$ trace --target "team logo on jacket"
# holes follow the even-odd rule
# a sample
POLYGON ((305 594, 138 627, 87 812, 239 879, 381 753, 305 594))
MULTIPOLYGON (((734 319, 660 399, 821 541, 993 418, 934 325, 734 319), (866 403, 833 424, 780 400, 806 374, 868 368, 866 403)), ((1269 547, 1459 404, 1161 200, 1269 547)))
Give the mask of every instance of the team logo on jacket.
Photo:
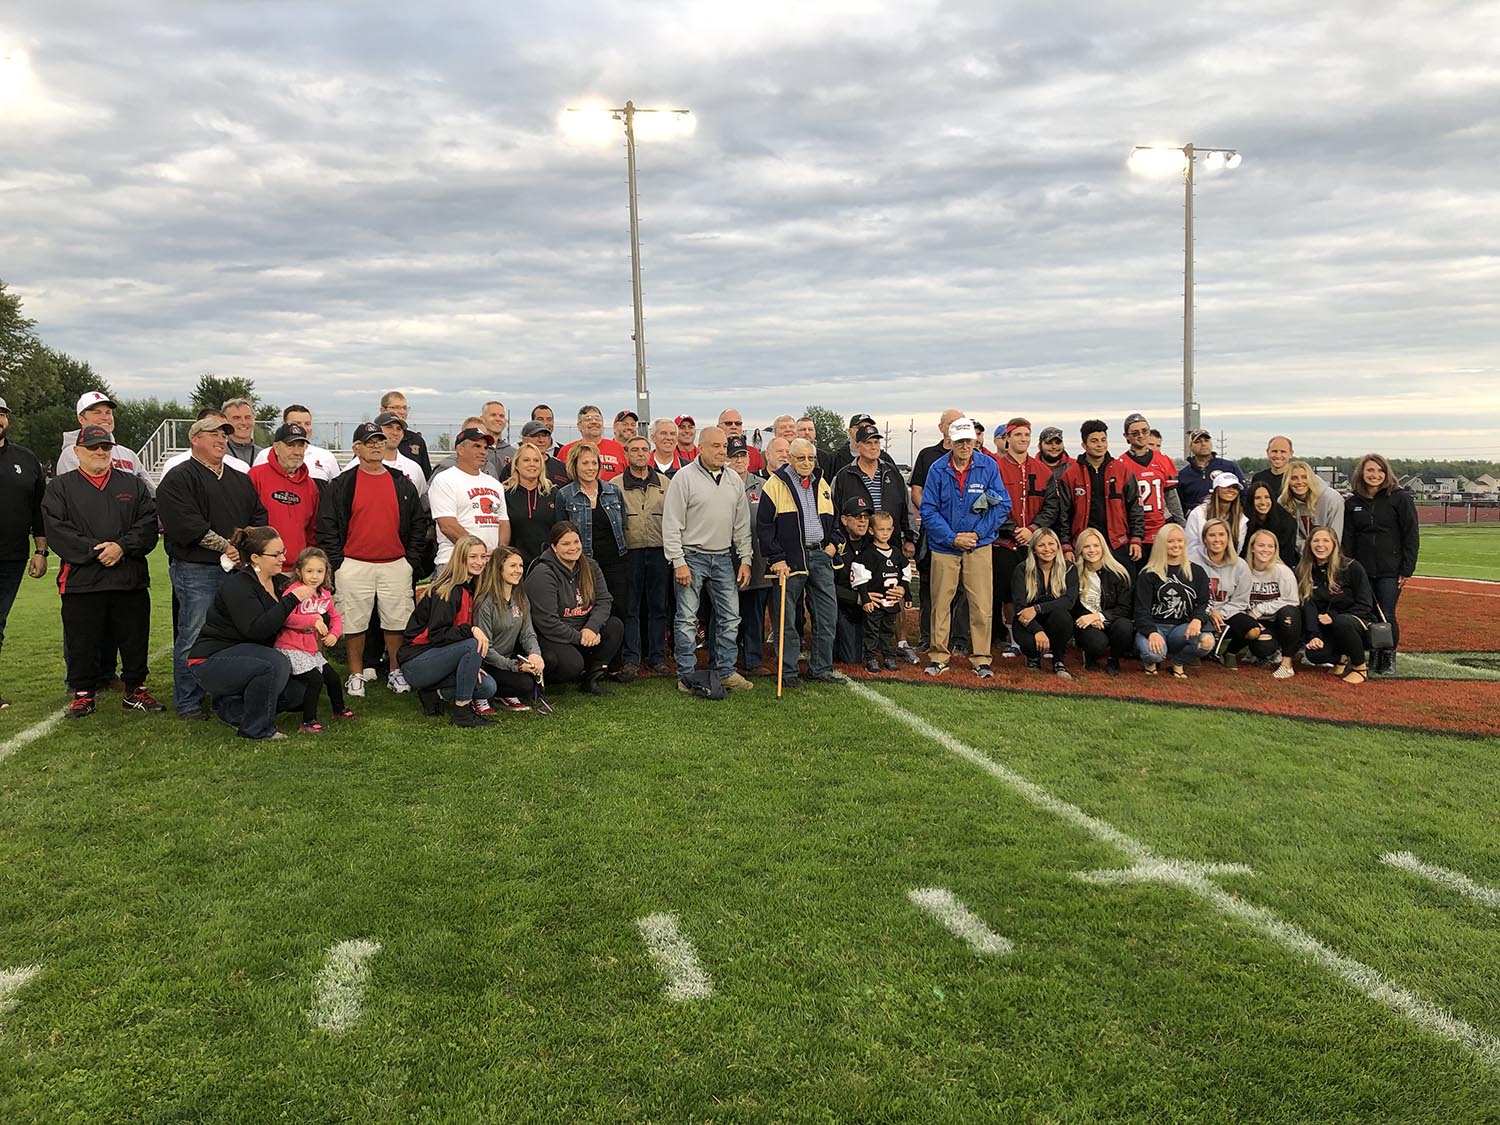
POLYGON ((274 490, 271 497, 278 503, 289 506, 299 505, 302 501, 301 496, 295 492, 287 490, 274 490))
POLYGON ((1086 489, 1081 486, 1075 486, 1074 490, 1073 490, 1076 496, 1082 496, 1086 494, 1086 489))

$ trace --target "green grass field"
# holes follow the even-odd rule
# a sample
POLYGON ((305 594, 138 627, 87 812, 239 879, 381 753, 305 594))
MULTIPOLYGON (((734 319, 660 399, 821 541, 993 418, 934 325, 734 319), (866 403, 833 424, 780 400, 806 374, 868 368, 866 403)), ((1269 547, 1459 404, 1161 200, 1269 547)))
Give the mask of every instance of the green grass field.
POLYGON ((62 724, 12 754, 13 737, 62 703, 54 596, 35 582, 19 604, 6 642, 0 806, 0 1121, 948 1120, 1483 1121, 1500 1119, 1500 928, 1494 908, 1378 861, 1393 850, 1500 885, 1493 817, 1500 767, 1495 740, 1443 738, 1161 707, 893 685, 876 689, 894 714, 853 687, 811 687, 779 703, 764 689, 714 705, 647 681, 602 702, 564 693, 557 717, 509 716, 499 729, 466 737, 373 686, 357 720, 318 738, 247 744, 226 728, 121 714, 111 696, 94 719, 62 724), (360 1019, 340 1034, 314 1027, 315 981, 330 946, 353 938, 377 941, 360 1019), (670 1001, 636 922, 673 913, 713 984, 711 997, 670 1001), (1247 864, 1252 872, 1171 883, 1085 883, 1077 873, 1130 868, 1132 847, 1177 861, 1247 864), (945 887, 1015 949, 981 957, 906 898, 923 887, 945 887), (1306 935, 1402 991, 1395 1001, 1376 1000, 1285 935, 1306 935), (6 1000, 6 970, 41 968, 6 1000))
POLYGON ((1500 581, 1500 525, 1482 526, 1454 526, 1424 527, 1421 532, 1421 544, 1418 563, 1418 573, 1423 575, 1500 581))

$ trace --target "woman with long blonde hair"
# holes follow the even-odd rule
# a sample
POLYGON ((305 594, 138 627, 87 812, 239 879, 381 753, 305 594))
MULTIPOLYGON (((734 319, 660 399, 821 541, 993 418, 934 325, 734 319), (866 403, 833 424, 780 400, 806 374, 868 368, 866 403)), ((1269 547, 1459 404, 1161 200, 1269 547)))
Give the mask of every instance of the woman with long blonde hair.
POLYGON ((425 713, 435 716, 441 712, 440 689, 451 704, 450 721, 461 728, 484 728, 494 723, 490 701, 496 689, 494 680, 483 669, 489 639, 473 620, 475 584, 489 557, 489 548, 479 537, 463 535, 454 543, 452 553, 412 612, 397 658, 410 686, 417 691, 425 713))
POLYGON ((511 524, 511 545, 520 551, 528 564, 548 547, 548 536, 558 517, 553 486, 546 473, 546 455, 533 444, 524 441, 512 458, 505 488, 506 505, 511 524))
POLYGON ((1294 677, 1293 658, 1301 643, 1302 631, 1301 603, 1296 576, 1280 559, 1280 544, 1274 532, 1264 528, 1251 533, 1248 545, 1248 563, 1251 581, 1249 612, 1262 626, 1261 635, 1252 641, 1250 647, 1253 657, 1269 667, 1274 667, 1273 678, 1286 679, 1294 677))
POLYGON ((1366 653, 1369 623, 1376 617, 1373 590, 1363 566, 1356 560, 1343 558, 1333 529, 1318 526, 1310 535, 1298 571, 1299 593, 1303 603, 1304 626, 1307 638, 1305 648, 1310 663, 1334 666, 1335 674, 1349 684, 1364 683, 1367 677, 1366 653))
POLYGON ((1196 661, 1213 648, 1214 636, 1209 617, 1210 607, 1208 576, 1203 568, 1194 566, 1188 556, 1186 536, 1182 527, 1169 524, 1157 535, 1148 561, 1136 579, 1135 594, 1136 649, 1147 675, 1156 675, 1160 664, 1171 660, 1173 678, 1187 679, 1185 664, 1196 661))
POLYGON ((1279 503, 1293 518, 1298 528, 1297 547, 1299 553, 1303 550, 1313 529, 1320 526, 1331 528, 1336 540, 1341 538, 1344 521, 1344 504, 1339 494, 1324 484, 1306 461, 1293 461, 1288 464, 1279 503))
POLYGON ((1078 600, 1075 608, 1074 637, 1083 656, 1083 669, 1087 671, 1091 663, 1106 658, 1106 672, 1113 677, 1120 674, 1120 659, 1132 652, 1134 635, 1133 587, 1130 573, 1114 558, 1102 533, 1091 527, 1080 532, 1075 542, 1078 600))
POLYGON ((1064 681, 1072 678, 1065 667, 1063 655, 1073 632, 1074 611, 1078 595, 1078 574, 1063 559, 1059 537, 1050 529, 1040 529, 1032 535, 1023 566, 1015 568, 1012 578, 1012 601, 1015 608, 1015 639, 1025 657, 1028 668, 1041 670, 1043 657, 1049 660, 1052 673, 1064 681))

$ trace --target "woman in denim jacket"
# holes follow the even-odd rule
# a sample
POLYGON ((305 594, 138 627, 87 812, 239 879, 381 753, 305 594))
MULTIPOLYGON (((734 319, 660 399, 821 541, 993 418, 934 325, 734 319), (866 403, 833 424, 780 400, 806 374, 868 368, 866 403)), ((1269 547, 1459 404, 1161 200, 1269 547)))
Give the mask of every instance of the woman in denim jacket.
MULTIPOLYGON (((600 569, 612 598, 611 615, 623 621, 628 601, 624 494, 616 483, 600 479, 600 460, 597 447, 592 443, 580 440, 571 446, 566 463, 570 482, 555 491, 558 520, 570 520, 577 528, 585 556, 593 560, 600 569)), ((609 670, 617 674, 621 660, 617 657, 609 670)))

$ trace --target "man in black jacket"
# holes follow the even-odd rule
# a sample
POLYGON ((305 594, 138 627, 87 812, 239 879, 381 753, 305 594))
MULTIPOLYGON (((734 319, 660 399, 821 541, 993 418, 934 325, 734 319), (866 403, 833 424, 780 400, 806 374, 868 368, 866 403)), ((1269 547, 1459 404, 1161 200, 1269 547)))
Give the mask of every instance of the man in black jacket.
MULTIPOLYGON (((318 545, 328 554, 335 578, 335 599, 347 629, 370 621, 374 606, 378 605, 389 669, 386 686, 397 695, 411 690, 398 669, 397 654, 404 630, 413 611, 412 578, 421 572, 430 521, 410 480, 383 460, 387 438, 381 427, 369 421, 355 428, 353 444, 357 462, 329 483, 320 502, 317 532, 318 545)), ((365 696, 364 659, 366 629, 344 633, 350 672, 345 691, 360 699, 365 696)))
POLYGON ((189 430, 190 458, 166 472, 158 489, 157 506, 177 611, 173 649, 174 709, 184 719, 205 720, 210 717, 203 707, 205 692, 188 670, 188 655, 227 572, 226 566, 238 562, 238 554, 228 540, 238 528, 267 525, 267 512, 247 474, 225 467, 224 460, 233 428, 219 415, 210 415, 196 421, 189 430))
POLYGON ((107 633, 119 647, 126 690, 122 703, 126 711, 157 712, 166 710, 143 686, 146 678, 150 623, 149 571, 147 557, 157 542, 157 506, 142 478, 111 468, 113 438, 103 427, 92 425, 81 428, 76 446, 79 468, 56 477, 46 488, 42 508, 48 541, 61 560, 58 581, 68 682, 74 696, 64 716, 74 720, 95 712, 95 690, 110 678, 101 664, 101 637, 107 633))
MULTIPOLYGON (((47 478, 38 460, 30 450, 6 439, 11 414, 4 399, 0 397, 0 645, 3 645, 5 626, 24 574, 38 579, 47 572, 48 549, 41 509, 41 502, 47 478), (28 550, 34 541, 35 551, 28 550)), ((0 709, 7 707, 9 702, 0 697, 0 709)))

